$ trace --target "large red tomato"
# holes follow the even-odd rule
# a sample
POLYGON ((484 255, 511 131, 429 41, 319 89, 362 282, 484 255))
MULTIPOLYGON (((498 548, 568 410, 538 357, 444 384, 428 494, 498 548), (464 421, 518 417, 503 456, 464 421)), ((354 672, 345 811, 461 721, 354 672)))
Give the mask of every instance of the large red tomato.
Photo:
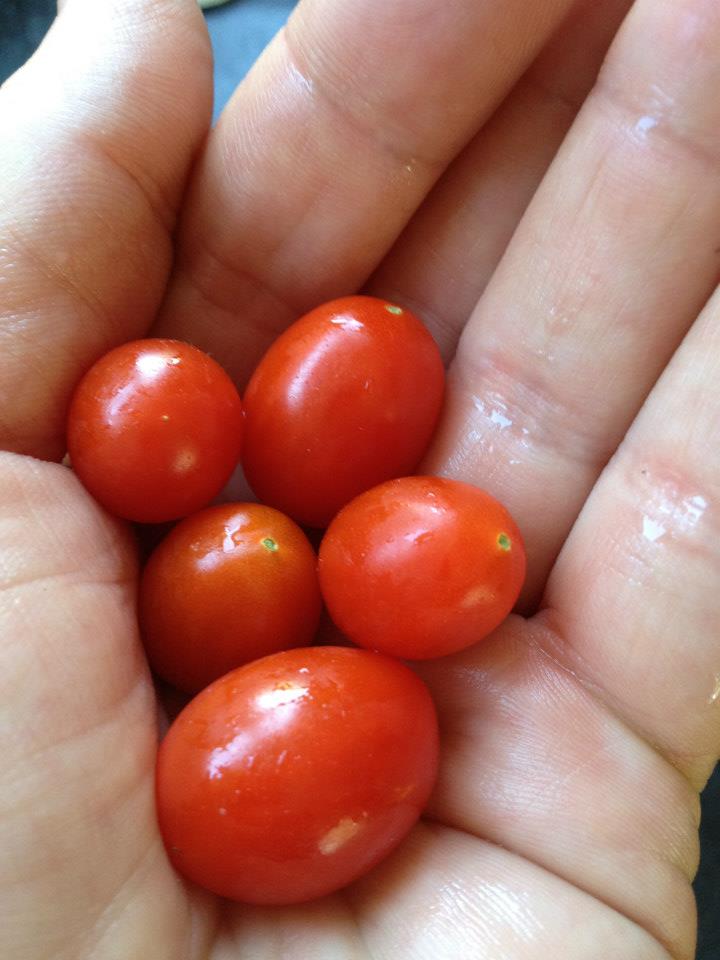
POLYGON ((131 342, 117 348, 100 358, 79 383, 71 403, 68 420, 68 448, 73 468, 91 494, 112 513, 123 518, 143 522, 160 522, 184 516, 207 505, 226 483, 239 459, 243 424, 241 400, 230 378, 214 360, 196 348, 178 341, 151 339, 131 342))
POLYGON ((308 313, 282 334, 265 355, 251 379, 244 399, 247 417, 243 463, 248 480, 258 497, 308 526, 325 527, 339 509, 355 495, 384 480, 413 472, 427 447, 440 412, 445 385, 441 356, 429 332, 409 311, 377 298, 355 296, 333 301, 308 313))
POLYGON ((391 658, 350 648, 316 647, 278 653, 235 670, 201 692, 175 720, 160 748, 157 769, 157 796, 159 823, 171 862, 183 876, 224 897, 255 904, 289 904, 331 893, 365 873, 395 847, 418 819, 437 775, 438 737, 435 711, 428 689, 408 668, 391 658))
POLYGON ((404 658, 419 659, 441 656, 474 644, 496 628, 510 612, 518 597, 525 575, 525 552, 519 530, 506 509, 488 493, 466 483, 435 477, 410 477, 390 481, 362 494, 342 510, 328 529, 320 547, 319 570, 321 587, 330 615, 343 633, 359 645, 404 658))
POLYGON ((153 552, 144 570, 140 589, 140 622, 149 663, 161 677, 182 690, 193 693, 239 665, 283 649, 312 644, 321 611, 315 552, 297 525, 275 509, 257 504, 227 504, 206 509, 180 522, 153 552))

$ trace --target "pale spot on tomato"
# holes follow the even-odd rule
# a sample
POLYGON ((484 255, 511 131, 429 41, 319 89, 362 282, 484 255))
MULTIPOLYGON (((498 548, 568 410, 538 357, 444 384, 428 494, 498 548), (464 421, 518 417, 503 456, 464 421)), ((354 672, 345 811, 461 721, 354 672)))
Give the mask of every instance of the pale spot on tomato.
POLYGON ((511 549, 511 541, 509 537, 506 533, 503 532, 498 535, 497 539, 497 543, 501 550, 508 553, 511 549))
POLYGON ((404 786, 395 788, 395 799, 399 801, 405 800, 413 792, 415 788, 415 784, 409 784, 404 786))
POLYGON ((264 547, 270 552, 277 552, 279 548, 278 543, 274 539, 270 537, 265 537, 261 542, 264 547))
POLYGON ((321 838, 318 844, 318 848, 323 855, 332 855, 345 845, 359 833, 362 828, 362 823, 350 817, 344 817, 321 838))
POLYGON ((394 315, 402 315, 404 311, 401 307, 393 304, 385 304, 384 309, 388 312, 394 315))
POLYGON ((305 697, 309 692, 307 687, 301 686, 286 682, 276 684, 274 690, 266 691, 257 697, 257 704, 263 709, 271 709, 293 703, 305 697))
POLYGON ((358 331, 364 329, 364 324, 359 320, 351 316, 341 315, 330 317, 330 323, 348 330, 358 331))
POLYGON ((485 584, 480 584, 470 589, 465 595, 460 602, 460 606, 465 609, 484 604, 493 602, 495 599, 495 593, 485 584))
POLYGON ((196 466, 197 460, 196 452, 190 448, 185 448, 176 455, 173 467, 175 472, 180 474, 190 472, 196 466))

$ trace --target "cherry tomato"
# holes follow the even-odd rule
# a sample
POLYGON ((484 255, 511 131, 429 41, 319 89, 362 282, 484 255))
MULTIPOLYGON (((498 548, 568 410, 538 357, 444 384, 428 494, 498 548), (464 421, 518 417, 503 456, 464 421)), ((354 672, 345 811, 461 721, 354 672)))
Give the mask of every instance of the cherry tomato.
POLYGON ((343 633, 361 646, 404 658, 419 659, 441 656, 474 644, 495 629, 515 606, 525 575, 525 551, 518 528, 505 508, 489 494, 466 483, 435 477, 410 477, 390 481, 362 494, 340 512, 328 529, 320 547, 319 570, 321 589, 330 615, 343 633))
POLYGON ((73 469, 93 496, 112 513, 126 519, 144 522, 160 522, 184 516, 207 505, 224 487, 240 457, 243 416, 240 398, 230 378, 214 360, 193 346, 170 340, 149 339, 131 342, 114 349, 97 361, 78 385, 70 406, 68 421, 68 448, 73 469))
POLYGON ((249 383, 244 400, 247 418, 243 463, 248 480, 258 497, 308 526, 324 527, 344 504, 364 490, 384 480, 413 471, 427 447, 440 412, 444 387, 444 372, 440 354, 430 334, 410 312, 381 299, 354 296, 333 301, 308 313, 285 331, 264 356, 249 383))
POLYGON ((316 570, 316 555, 307 539, 293 521, 272 508, 256 504, 227 504, 206 509, 180 522, 154 551, 143 572, 140 594, 140 622, 150 664, 161 677, 182 690, 195 692, 234 668, 278 650, 311 644, 320 619, 321 601, 316 570))
POLYGON ((391 658, 351 648, 315 647, 281 652, 237 669, 201 692, 175 720, 160 748, 157 767, 157 802, 160 827, 171 862, 182 875, 221 896, 253 904, 287 904, 300 902, 333 892, 365 873, 396 846, 416 822, 436 777, 438 749, 437 721, 428 689, 408 668, 391 658))

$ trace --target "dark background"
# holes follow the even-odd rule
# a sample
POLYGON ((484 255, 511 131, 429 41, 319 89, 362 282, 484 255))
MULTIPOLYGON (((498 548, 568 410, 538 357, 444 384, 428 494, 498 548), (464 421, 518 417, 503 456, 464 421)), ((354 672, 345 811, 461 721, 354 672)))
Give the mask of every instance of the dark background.
MULTIPOLYGON (((235 0, 227 5, 207 12, 207 20, 215 51, 216 115, 257 55, 284 21, 293 5, 293 0, 235 0)), ((701 863, 695 887, 697 893, 700 919, 698 960, 720 960, 720 765, 703 795, 701 836, 702 852, 701 863)), ((41 40, 54 15, 56 0, 0 0, 0 81, 9 75, 27 59, 41 40)))

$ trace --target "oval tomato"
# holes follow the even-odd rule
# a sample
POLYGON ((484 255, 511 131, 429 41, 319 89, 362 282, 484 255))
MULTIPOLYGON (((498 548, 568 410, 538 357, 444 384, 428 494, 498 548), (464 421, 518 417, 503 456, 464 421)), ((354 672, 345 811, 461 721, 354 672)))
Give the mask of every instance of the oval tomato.
POLYGON ((354 296, 330 302, 308 313, 285 331, 266 353, 249 383, 244 400, 247 418, 243 463, 248 480, 258 497, 308 526, 324 527, 341 507, 355 495, 386 479, 412 472, 427 447, 440 412, 444 387, 444 371, 440 354, 430 334, 413 314, 386 301, 370 297, 354 296))
POLYGON ((143 637, 150 664, 161 677, 183 691, 196 692, 225 673, 249 661, 283 649, 311 644, 318 624, 322 606, 316 572, 316 555, 306 537, 293 521, 272 508, 256 504, 228 504, 207 508, 179 523, 152 553, 141 578, 139 611, 143 637))
POLYGON ((357 649, 318 647, 281 652, 237 669, 201 692, 175 720, 160 748, 157 767, 157 801, 160 828, 172 863, 183 876, 222 896, 254 904, 291 904, 333 892, 366 872, 396 846, 415 823, 429 795, 437 771, 438 737, 435 711, 428 689, 409 669, 395 660, 357 649))
POLYGON ((344 508, 330 525, 320 546, 319 569, 321 588, 330 616, 345 635, 361 646, 408 659, 422 659, 444 655, 474 644, 495 629, 510 612, 518 597, 525 575, 525 551, 519 531, 506 509, 489 494, 468 484, 437 477, 412 477, 393 480, 364 493, 344 508))
POLYGON ((241 400, 230 378, 216 362, 197 348, 177 341, 150 339, 126 343, 100 358, 79 383, 72 400, 68 418, 68 449, 73 469, 89 492, 109 511, 122 518, 143 522, 160 522, 184 516, 207 505, 224 487, 239 459, 243 424, 241 400))

